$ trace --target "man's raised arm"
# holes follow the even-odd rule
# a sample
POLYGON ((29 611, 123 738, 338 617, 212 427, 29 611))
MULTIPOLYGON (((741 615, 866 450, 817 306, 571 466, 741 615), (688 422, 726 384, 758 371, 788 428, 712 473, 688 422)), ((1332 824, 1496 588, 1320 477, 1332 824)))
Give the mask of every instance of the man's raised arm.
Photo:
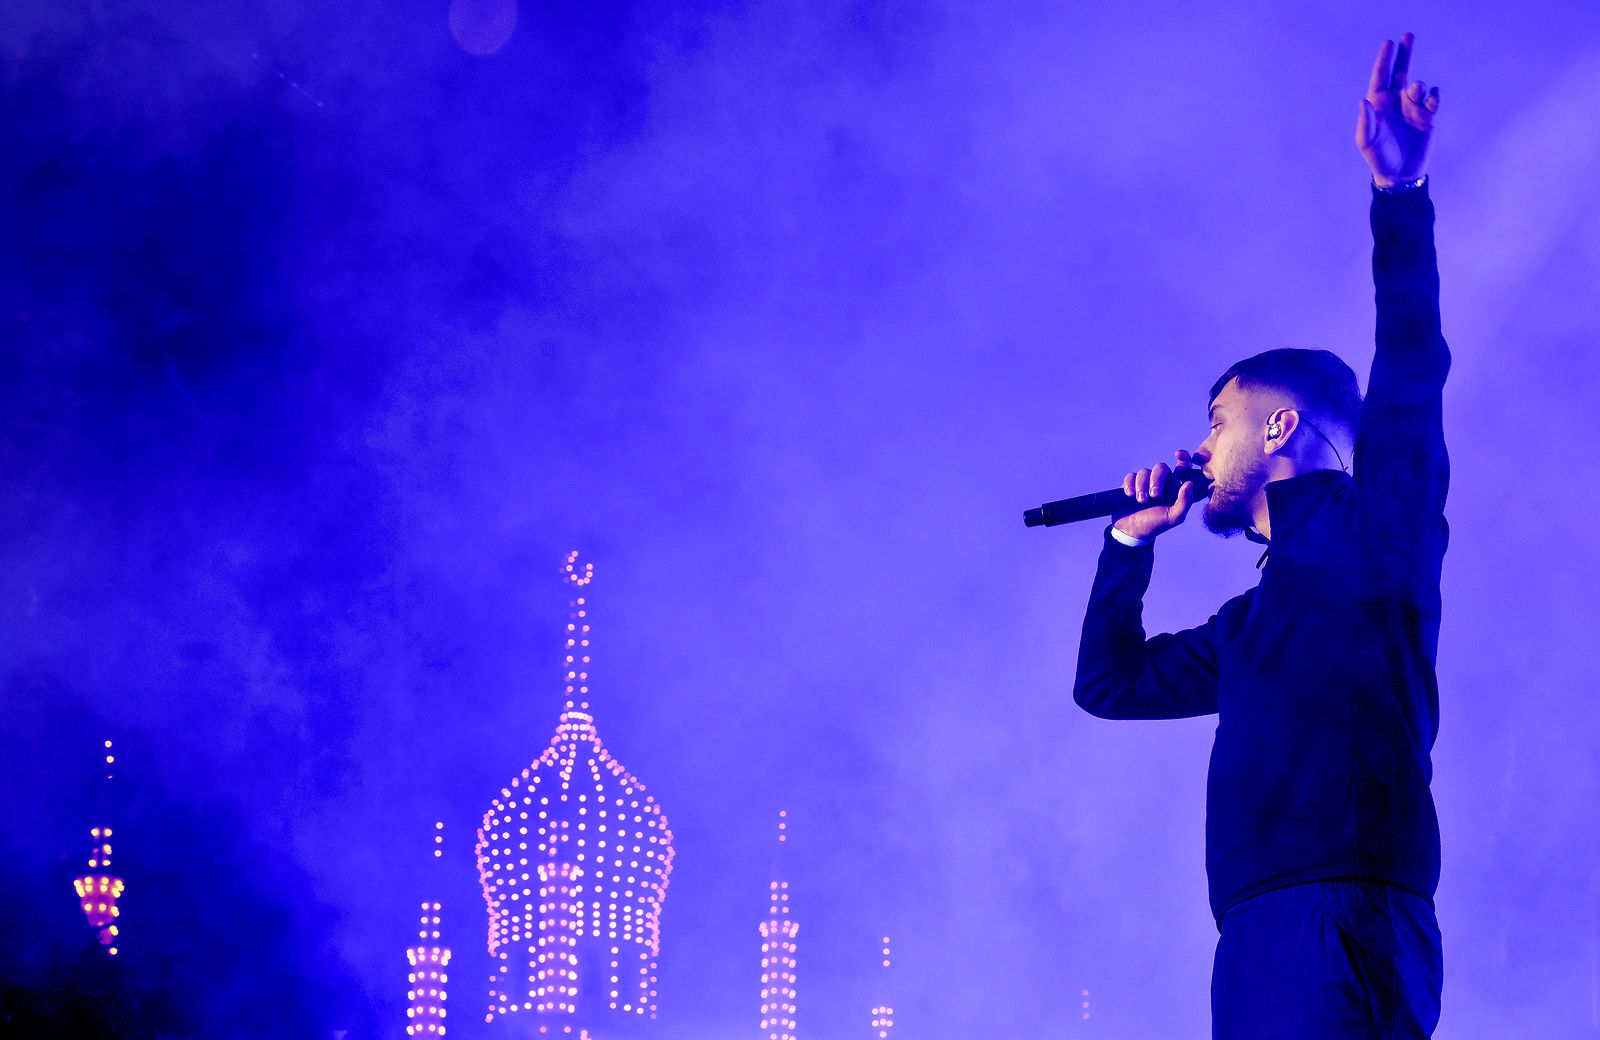
POLYGON ((1425 180, 1434 118, 1439 108, 1439 89, 1408 78, 1413 36, 1405 34, 1397 46, 1388 40, 1380 48, 1357 120, 1356 144, 1373 172, 1372 228, 1374 237, 1373 269, 1376 294, 1376 349, 1356 448, 1355 481, 1365 530, 1386 569, 1398 577, 1413 569, 1405 564, 1443 555, 1442 515, 1448 483, 1448 462, 1442 428, 1442 390, 1451 360, 1440 327, 1438 274, 1432 234, 1433 210, 1425 180))

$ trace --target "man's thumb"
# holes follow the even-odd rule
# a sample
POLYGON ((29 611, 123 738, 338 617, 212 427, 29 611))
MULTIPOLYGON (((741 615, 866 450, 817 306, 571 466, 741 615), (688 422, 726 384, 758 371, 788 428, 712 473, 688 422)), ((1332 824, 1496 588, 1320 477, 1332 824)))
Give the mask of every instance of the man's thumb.
POLYGON ((1185 481, 1179 489, 1174 505, 1169 513, 1169 518, 1175 523, 1181 521, 1193 504, 1194 494, 1194 481, 1185 481))

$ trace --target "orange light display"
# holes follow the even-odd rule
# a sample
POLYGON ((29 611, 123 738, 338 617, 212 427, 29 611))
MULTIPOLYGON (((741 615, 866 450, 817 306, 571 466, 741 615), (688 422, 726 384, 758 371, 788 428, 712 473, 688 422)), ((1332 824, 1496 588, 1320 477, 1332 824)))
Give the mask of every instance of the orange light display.
MULTIPOLYGON (((74 887, 82 910, 90 925, 97 930, 99 943, 106 947, 108 955, 115 956, 119 953, 118 943, 120 910, 117 903, 125 888, 125 880, 110 874, 113 832, 109 826, 91 827, 92 843, 88 861, 89 873, 74 879, 74 887)), ((106 739, 104 757, 107 781, 111 780, 115 758, 112 752, 112 741, 106 739)))
MULTIPOLYGON (((761 938, 761 1028, 767 1040, 794 1040, 796 1025, 796 960, 798 924, 790 915, 788 881, 783 879, 775 861, 774 878, 770 884, 768 914, 758 927, 761 938)), ((787 840, 786 811, 780 811, 777 836, 780 846, 787 840)))
POLYGON ((483 818, 476 847, 479 876, 488 909, 488 950, 492 957, 487 1020, 524 1019, 537 1033, 582 1038, 610 1017, 653 1018, 656 1012, 656 966, 660 945, 660 915, 673 859, 672 834, 659 805, 601 743, 589 705, 591 630, 587 590, 593 579, 593 564, 580 565, 575 551, 564 558, 562 578, 571 592, 564 650, 565 704, 552 740, 536 760, 502 788, 483 818))

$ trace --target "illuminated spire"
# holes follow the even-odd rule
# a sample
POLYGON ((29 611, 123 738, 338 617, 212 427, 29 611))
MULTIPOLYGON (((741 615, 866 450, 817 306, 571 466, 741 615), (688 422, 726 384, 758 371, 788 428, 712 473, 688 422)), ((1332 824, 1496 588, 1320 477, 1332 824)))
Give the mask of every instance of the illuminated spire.
MULTIPOLYGON (((97 930, 99 943, 107 948, 108 955, 115 956, 119 953, 118 943, 120 910, 116 904, 125 889, 124 879, 110 874, 113 830, 108 824, 91 827, 92 843, 88 861, 89 872, 75 879, 74 886, 82 910, 90 925, 97 930)), ((109 738, 104 743, 105 782, 112 780, 115 758, 109 738)))
POLYGON ((489 914, 488 947, 492 960, 487 1021, 525 1019, 533 1031, 576 1038, 603 1029, 603 1024, 655 1018, 661 909, 673 859, 672 836, 665 815, 645 789, 602 745, 589 709, 590 619, 587 589, 593 578, 593 564, 580 565, 575 551, 564 558, 562 575, 571 595, 564 651, 565 706, 550 745, 495 796, 478 832, 476 851, 479 874, 489 914))
MULTIPOLYGON (((776 857, 774 877, 770 884, 768 913, 758 928, 762 938, 761 977, 761 1027, 765 1040, 794 1040, 796 1024, 796 938, 799 924, 790 916, 788 881, 782 878, 776 857)), ((786 811, 780 811, 777 835, 779 846, 787 842, 786 811)))
POLYGON ((895 1010, 887 1003, 891 988, 888 982, 892 960, 890 937, 884 935, 882 939, 881 962, 882 968, 878 990, 882 1003, 872 1008, 872 1027, 878 1040, 887 1040, 894 1025, 893 1016, 895 1010))
MULTIPOLYGON (((408 983, 407 1035, 419 1037, 442 1036, 446 1034, 446 998, 451 950, 441 944, 442 903, 423 900, 422 904, 418 942, 406 950, 409 966, 408 983)), ((442 857, 443 825, 441 821, 435 823, 431 859, 437 860, 442 857)), ((428 872, 437 876, 437 870, 428 872)))

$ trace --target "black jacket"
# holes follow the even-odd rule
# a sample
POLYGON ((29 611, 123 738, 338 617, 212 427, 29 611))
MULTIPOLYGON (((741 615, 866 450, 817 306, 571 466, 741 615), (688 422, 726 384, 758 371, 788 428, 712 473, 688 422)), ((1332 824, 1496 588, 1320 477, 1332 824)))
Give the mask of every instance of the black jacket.
POLYGON ((1144 638, 1141 600, 1153 568, 1153 547, 1129 548, 1106 536, 1083 628, 1074 698, 1086 711, 1103 718, 1172 718, 1219 714, 1207 785, 1207 869, 1214 916, 1240 900, 1280 886, 1329 879, 1389 881, 1431 900, 1440 869, 1437 821, 1429 787, 1438 708, 1435 666, 1440 615, 1440 573, 1449 532, 1442 514, 1449 479, 1440 400, 1451 357, 1440 332, 1432 205, 1424 187, 1394 194, 1374 193, 1371 211, 1377 310, 1376 350, 1350 477, 1340 471, 1317 471, 1267 485, 1273 541, 1257 587, 1229 601, 1197 629, 1144 638))

